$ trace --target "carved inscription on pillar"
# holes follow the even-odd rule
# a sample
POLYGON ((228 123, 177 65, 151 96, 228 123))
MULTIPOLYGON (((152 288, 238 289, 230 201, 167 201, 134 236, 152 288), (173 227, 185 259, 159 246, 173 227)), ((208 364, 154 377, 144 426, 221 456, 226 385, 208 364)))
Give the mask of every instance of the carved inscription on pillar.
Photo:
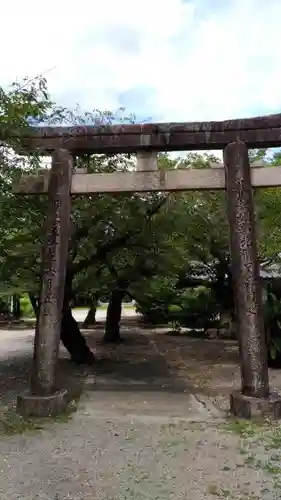
POLYGON ((45 229, 45 239, 42 260, 42 278, 40 304, 40 311, 36 327, 33 367, 31 390, 33 394, 42 395, 52 394, 56 388, 56 366, 58 355, 60 339, 61 312, 63 303, 65 278, 68 249, 68 243, 70 228, 71 193, 72 163, 72 157, 68 151, 60 149, 53 153, 48 192, 48 208, 45 229))
POLYGON ((224 151, 224 159, 226 179, 227 203, 227 208, 229 224, 231 260, 235 302, 241 358, 242 388, 243 394, 258 397, 267 397, 269 392, 268 378, 267 355, 262 307, 262 292, 260 278, 257 247, 253 198, 251 182, 251 175, 247 145, 243 142, 238 141, 228 145, 224 151))

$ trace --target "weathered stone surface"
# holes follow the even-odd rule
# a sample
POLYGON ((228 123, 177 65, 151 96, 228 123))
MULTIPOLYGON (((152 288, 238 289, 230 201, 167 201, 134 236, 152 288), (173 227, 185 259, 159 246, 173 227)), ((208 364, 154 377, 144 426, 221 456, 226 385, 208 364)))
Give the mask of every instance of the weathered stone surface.
POLYGON ((259 268, 255 224, 255 220, 252 189, 251 185, 250 168, 247 146, 242 142, 238 141, 227 146, 224 151, 224 159, 226 179, 227 201, 227 208, 230 232, 231 267, 237 320, 238 337, 240 348, 242 384, 242 393, 247 396, 266 398, 269 393, 267 354, 262 307, 262 293, 259 275, 259 268))
POLYGON ((247 130, 254 129, 259 130, 267 128, 272 129, 281 127, 281 113, 269 115, 218 121, 184 122, 148 123, 140 124, 92 125, 62 126, 55 127, 49 126, 37 127, 30 130, 29 137, 52 138, 57 136, 80 137, 96 135, 136 135, 143 134, 145 135, 158 132, 167 132, 171 131, 178 132, 223 132, 228 130, 232 131, 247 130))
MULTIPOLYGON (((183 169, 147 171, 83 174, 74 172, 72 179, 71 192, 73 196, 78 195, 90 195, 94 193, 109 193, 113 194, 118 193, 164 191, 177 192, 175 191, 198 190, 212 190, 225 189, 225 177, 223 168, 220 167, 216 168, 213 167, 209 169, 183 169)), ((50 174, 46 169, 44 181, 41 177, 29 175, 21 177, 13 187, 14 194, 31 195, 47 194, 50 174)), ((281 166, 277 166, 272 168, 251 167, 251 179, 253 187, 275 187, 281 185, 281 166)))
POLYGON ((266 418, 281 419, 281 395, 277 393, 273 392, 269 394, 267 398, 257 398, 245 395, 238 391, 231 394, 230 399, 230 405, 231 413, 235 416, 239 418, 245 418, 249 419, 254 418, 266 418))
POLYGON ((136 167, 137 171, 150 171, 157 170, 158 166, 157 157, 157 153, 153 152, 141 151, 137 153, 137 162, 136 167))
POLYGON ((31 383, 31 390, 32 394, 43 396, 51 395, 55 389, 56 383, 55 379, 56 365, 60 340, 60 332, 61 316, 64 294, 64 289, 70 227, 71 196, 70 196, 72 172, 72 158, 68 151, 58 150, 53 156, 51 172, 50 173, 48 194, 49 198, 45 232, 46 236, 43 251, 42 274, 42 285, 40 301, 40 312, 36 327, 32 378, 31 383))
POLYGON ((17 412, 24 417, 28 417, 32 416, 37 417, 42 417, 55 416, 63 412, 66 408, 68 404, 68 395, 66 390, 60 390, 62 391, 57 391, 52 394, 47 396, 43 396, 33 395, 29 393, 23 394, 18 396, 17 401, 17 412))
POLYGON ((164 123, 91 126, 57 127, 37 127, 32 130, 29 136, 21 139, 22 146, 28 150, 39 149, 47 154, 58 148, 67 148, 75 154, 81 154, 85 152, 98 152, 103 153, 139 151, 143 149, 147 151, 178 150, 195 150, 221 149, 229 143, 238 140, 245 141, 249 147, 261 148, 279 146, 281 142, 281 114, 244 119, 204 122, 164 123))

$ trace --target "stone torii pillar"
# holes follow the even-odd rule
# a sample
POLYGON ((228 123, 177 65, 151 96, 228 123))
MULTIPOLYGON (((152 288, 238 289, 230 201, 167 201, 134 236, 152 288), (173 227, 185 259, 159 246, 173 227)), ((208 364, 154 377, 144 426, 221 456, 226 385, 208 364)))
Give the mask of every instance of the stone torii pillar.
POLYGON ((137 171, 155 171, 158 169, 157 162, 157 154, 156 152, 144 151, 139 151, 137 154, 137 163, 136 167, 137 171))
POLYGON ((234 295, 240 352, 241 368, 242 390, 231 395, 231 412, 238 417, 250 418, 256 416, 270 415, 274 417, 281 417, 281 397, 275 393, 270 393, 269 387, 267 357, 267 348, 265 335, 262 302, 262 288, 260 277, 256 236, 254 207, 251 180, 251 173, 247 147, 244 142, 238 141, 227 145, 224 151, 224 158, 227 200, 227 210, 229 223, 230 241, 231 267, 234 290, 234 295))
POLYGON ((45 238, 42 261, 42 277, 39 315, 37 319, 35 336, 33 365, 30 392, 18 397, 17 406, 18 412, 25 416, 42 416, 53 415, 63 410, 67 403, 67 395, 66 390, 59 390, 56 384, 56 370, 59 351, 61 318, 64 295, 64 290, 70 228, 71 194, 71 186, 73 163, 71 154, 66 150, 61 149, 55 151, 52 157, 52 163, 49 180, 48 195, 48 209, 45 230, 45 238))

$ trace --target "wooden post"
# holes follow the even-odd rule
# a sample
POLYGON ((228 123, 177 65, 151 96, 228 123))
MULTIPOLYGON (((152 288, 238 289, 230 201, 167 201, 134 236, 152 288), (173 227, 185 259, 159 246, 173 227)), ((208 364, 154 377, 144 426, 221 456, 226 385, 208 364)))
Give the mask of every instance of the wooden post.
POLYGON ((65 277, 67 260, 70 225, 72 165, 72 158, 67 150, 60 149, 53 154, 48 193, 48 209, 45 232, 45 241, 43 250, 42 269, 42 282, 39 317, 37 321, 34 348, 33 370, 31 384, 31 394, 41 396, 47 396, 53 394, 56 389, 56 382, 55 375, 59 349, 61 316, 64 294, 65 277))
POLYGON ((224 151, 224 159, 226 179, 227 207, 230 236, 230 247, 234 292, 241 360, 242 390, 242 395, 260 398, 268 398, 269 392, 267 354, 262 307, 262 292, 260 279, 256 237, 255 220, 250 168, 247 145, 243 142, 238 141, 227 145, 224 151))

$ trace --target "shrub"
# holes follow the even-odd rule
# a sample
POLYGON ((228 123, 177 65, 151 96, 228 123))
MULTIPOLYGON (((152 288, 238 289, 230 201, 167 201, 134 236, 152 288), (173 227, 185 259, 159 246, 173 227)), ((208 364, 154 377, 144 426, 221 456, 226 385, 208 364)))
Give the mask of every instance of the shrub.
POLYGON ((204 328, 214 322, 216 319, 218 308, 211 290, 205 287, 201 287, 185 289, 182 293, 179 302, 180 311, 173 310, 172 315, 177 317, 181 324, 187 327, 194 328, 204 328))
POLYGON ((29 294, 25 294, 21 296, 20 301, 21 314, 22 316, 27 318, 28 317, 32 318, 35 317, 34 311, 28 295, 29 294))
POLYGON ((218 308, 211 290, 206 287, 199 286, 199 287, 180 290, 176 289, 176 281, 170 278, 164 277, 158 278, 148 283, 143 293, 139 294, 140 297, 137 303, 137 311, 142 315, 145 320, 151 324, 164 324, 176 322, 183 326, 194 328, 203 328, 216 320, 218 308))
POLYGON ((151 324, 166 324, 169 320, 169 307, 171 303, 177 302, 178 292, 175 287, 176 281, 175 279, 168 277, 158 277, 152 280, 151 280, 144 285, 142 290, 138 290, 138 299, 136 305, 136 311, 142 315, 145 321, 151 324))

